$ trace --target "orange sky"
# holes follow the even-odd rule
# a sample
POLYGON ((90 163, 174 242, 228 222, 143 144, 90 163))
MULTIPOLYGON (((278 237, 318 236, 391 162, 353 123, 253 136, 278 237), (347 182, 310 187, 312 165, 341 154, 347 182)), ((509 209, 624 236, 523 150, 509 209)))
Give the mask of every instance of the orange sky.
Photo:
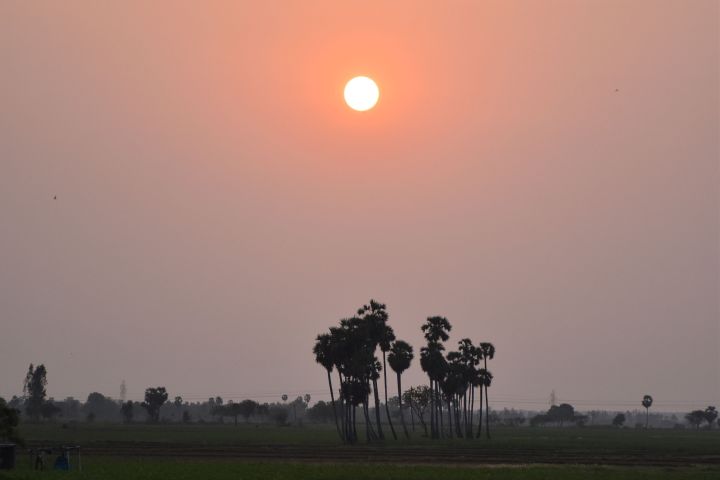
MULTIPOLYGON (((82 397, 94 389, 114 396, 123 377, 136 398, 146 386, 160 384, 191 399, 218 394, 254 396, 324 391, 323 375, 309 354, 314 335, 374 296, 388 304, 396 332, 419 348, 421 323, 427 315, 445 314, 455 326, 452 339, 493 340, 499 352, 495 365, 497 406, 542 406, 552 387, 562 399, 610 406, 652 394, 660 407, 696 408, 720 400, 718 145, 719 77, 718 4, 712 1, 386 2, 4 2, 0 3, 0 251, 0 395, 18 394, 28 362, 46 362, 50 395, 82 397), (356 74, 372 76, 382 89, 378 107, 366 113, 351 112, 341 99, 344 83, 356 74)), ((425 381, 416 364, 405 385, 425 381)))

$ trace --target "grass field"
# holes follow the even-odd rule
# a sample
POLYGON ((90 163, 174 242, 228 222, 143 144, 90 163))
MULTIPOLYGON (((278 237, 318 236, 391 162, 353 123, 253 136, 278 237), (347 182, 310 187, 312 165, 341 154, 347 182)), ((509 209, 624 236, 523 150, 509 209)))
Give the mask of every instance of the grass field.
MULTIPOLYGON (((195 479, 301 479, 305 478, 402 479, 595 479, 642 479, 649 478, 720 479, 720 431, 610 429, 606 428, 503 428, 495 430, 492 441, 459 439, 432 442, 418 435, 409 441, 397 441, 349 446, 340 444, 333 426, 279 427, 272 426, 199 424, 117 425, 78 423, 63 429, 60 424, 23 425, 20 432, 31 446, 55 446, 65 444, 80 444, 83 448, 83 472, 71 474, 78 478, 107 479, 195 479)), ((19 469, 11 474, 0 474, 0 480, 56 477, 58 472, 30 472, 27 456, 19 455, 19 469)))
MULTIPOLYGON (((356 446, 342 446, 332 425, 311 425, 304 427, 278 427, 266 425, 242 424, 236 427, 229 424, 166 424, 154 425, 139 423, 130 425, 71 423, 66 429, 56 424, 23 424, 19 432, 31 444, 79 444, 86 447, 145 445, 188 447, 241 446, 272 445, 353 449, 366 445, 362 439, 356 446)), ((563 452, 588 451, 612 453, 716 455, 720 454, 720 430, 618 429, 603 427, 579 428, 497 428, 492 433, 492 440, 480 439, 467 440, 463 439, 432 441, 416 433, 411 440, 388 441, 372 444, 374 448, 445 448, 478 450, 495 452, 518 451, 563 452)))

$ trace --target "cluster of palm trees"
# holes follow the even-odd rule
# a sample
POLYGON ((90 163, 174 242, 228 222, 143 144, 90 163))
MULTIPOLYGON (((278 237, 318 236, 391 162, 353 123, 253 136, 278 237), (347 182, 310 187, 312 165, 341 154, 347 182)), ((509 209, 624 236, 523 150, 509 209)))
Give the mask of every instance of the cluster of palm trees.
MULTIPOLYGON (((398 438, 388 406, 387 365, 395 372, 398 392, 400 420, 404 437, 410 438, 403 413, 402 375, 410 366, 414 357, 412 345, 396 338, 393 329, 388 324, 389 315, 385 304, 373 300, 362 306, 353 317, 340 320, 339 326, 329 328, 329 333, 317 335, 313 351, 316 362, 325 367, 337 431, 343 442, 354 443, 358 441, 357 423, 364 421, 366 441, 385 439, 381 417, 381 405, 378 384, 382 375, 384 400, 387 424, 394 439, 398 438), (337 378, 340 385, 337 403, 333 386, 333 371, 337 371, 337 378), (371 400, 374 404, 374 421, 370 419, 371 400), (382 363, 376 354, 380 351, 382 363)), ((443 342, 448 340, 451 327, 446 318, 430 317, 422 327, 427 343, 421 350, 421 366, 430 379, 431 400, 430 417, 432 438, 454 437, 474 438, 473 417, 476 387, 480 388, 480 419, 477 432, 479 438, 482 427, 482 402, 484 389, 487 421, 487 391, 493 376, 487 369, 487 361, 493 358, 495 350, 491 343, 481 343, 475 347, 469 339, 460 340, 458 350, 444 355, 443 342), (447 414, 448 428, 444 428, 444 410, 447 414), (482 361, 484 368, 477 368, 482 361)), ((491 437, 486 426, 487 437, 491 437)))
MULTIPOLYGON (((409 367, 413 357, 412 347, 407 343, 396 339, 393 329, 387 324, 389 316, 385 304, 373 300, 359 308, 355 316, 341 320, 339 326, 330 328, 329 333, 318 335, 313 350, 317 362, 326 369, 337 430, 344 442, 353 443, 358 440, 357 425, 357 410, 360 409, 365 425, 365 434, 368 441, 385 438, 381 420, 378 383, 381 373, 384 386, 385 405, 389 426, 393 437, 397 440, 397 435, 389 413, 387 398, 387 370, 388 356, 392 368, 396 371, 399 387, 401 373, 409 367), (336 406, 331 374, 334 368, 337 372, 340 384, 339 409, 336 406), (374 396, 375 426, 370 419, 370 394, 374 396), (376 355, 378 348, 382 355, 382 365, 376 355)), ((403 417, 401 417, 404 434, 409 436, 403 417)))
POLYGON ((431 390, 430 419, 431 438, 449 437, 468 438, 480 437, 482 432, 483 392, 485 400, 486 436, 490 439, 488 389, 492 382, 493 377, 487 366, 487 362, 495 356, 495 348, 491 343, 483 342, 476 346, 467 337, 458 342, 458 350, 443 354, 445 348, 443 342, 448 340, 452 328, 446 317, 429 317, 421 327, 427 343, 421 350, 421 367, 428 376, 431 390), (479 418, 477 432, 474 431, 473 417, 476 387, 479 391, 479 418), (444 427, 444 408, 447 415, 447 428, 444 427), (482 362, 482 368, 478 368, 482 362))

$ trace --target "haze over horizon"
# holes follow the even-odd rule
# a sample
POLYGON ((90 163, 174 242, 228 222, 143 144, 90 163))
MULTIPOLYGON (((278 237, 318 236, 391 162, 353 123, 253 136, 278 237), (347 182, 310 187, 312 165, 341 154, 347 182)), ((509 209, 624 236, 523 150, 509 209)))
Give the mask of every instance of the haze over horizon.
MULTIPOLYGON (((192 402, 214 396, 278 401, 281 393, 327 399, 325 375, 311 354, 314 337, 373 297, 387 304, 394 332, 420 350, 420 324, 430 315, 445 315, 454 326, 449 346, 464 337, 496 344, 490 406, 543 409, 552 390, 577 407, 639 408, 643 394, 652 394, 657 410, 684 410, 720 403, 720 7, 713 1, 498 2, 373 2, 172 2, 36 2, 4 1, 0 11, 0 396, 18 395, 29 363, 47 365, 49 397, 84 397, 95 390, 117 398, 121 380, 127 380, 129 398, 140 399, 145 388, 160 385, 192 402), (373 77, 382 92, 377 107, 367 112, 351 112, 342 99, 343 84, 357 74, 373 77)), ((416 357, 403 385, 427 383, 416 357)))

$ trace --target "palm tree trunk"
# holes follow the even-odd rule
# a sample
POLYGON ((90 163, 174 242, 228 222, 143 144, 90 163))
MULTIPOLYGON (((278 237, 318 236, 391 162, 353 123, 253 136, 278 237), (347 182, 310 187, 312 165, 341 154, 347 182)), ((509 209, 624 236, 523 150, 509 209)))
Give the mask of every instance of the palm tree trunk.
POLYGON ((427 425, 424 418, 424 415, 420 415, 419 414, 418 419, 420 423, 423 428, 425 438, 426 437, 428 437, 428 432, 427 425))
POLYGON ((475 387, 471 383, 470 387, 470 407, 469 411, 468 434, 468 438, 472 438, 474 435, 473 419, 474 407, 474 395, 475 387))
POLYGON ((485 403, 486 409, 485 407, 486 421, 486 433, 487 439, 491 439, 490 433, 489 412, 489 399, 488 388, 489 387, 485 386, 485 403))
POLYGON ((399 402, 399 410, 401 422, 404 432, 406 438, 409 438, 409 434, 404 418, 402 400, 401 376, 399 371, 397 373, 396 371, 397 377, 398 396, 399 402))
POLYGON ((480 385, 479 392, 480 395, 479 400, 479 417, 478 430, 476 438, 480 438, 481 437, 482 429, 482 425, 483 403, 483 387, 484 386, 480 385))
POLYGON ((467 403, 467 398, 468 394, 467 389, 467 387, 463 395, 463 427, 464 435, 467 436, 468 430, 468 424, 467 403))
POLYGON ((340 384, 339 403, 341 416, 342 434, 345 438, 349 440, 348 419, 348 413, 343 396, 343 382, 342 375, 338 369, 339 386, 340 384))
MULTIPOLYGON (((490 439, 490 435, 489 412, 489 396, 487 384, 485 386, 485 397, 486 429, 486 433, 487 439, 490 439)), ((487 373, 487 354, 484 357, 484 368, 487 373)), ((489 379, 489 373, 488 376, 489 379)))
POLYGON ((646 407, 646 429, 648 429, 649 421, 649 409, 650 408, 646 407))
POLYGON ((390 412, 388 404, 387 385, 387 378, 386 373, 387 369, 386 362, 386 352, 382 350, 383 360, 383 369, 384 391, 385 409, 388 423, 392 433, 394 440, 397 440, 397 436, 391 419, 390 412))
POLYGON ((447 409, 448 413, 449 435, 450 438, 453 438, 453 429, 452 414, 453 416, 451 405, 451 398, 449 395, 446 399, 447 409))
POLYGON ((353 442, 357 442, 358 438, 357 432, 356 411, 356 406, 352 404, 352 432, 353 442))
POLYGON ((336 428, 341 439, 344 440, 344 438, 340 428, 340 423, 339 425, 338 419, 335 400, 334 395, 331 378, 331 372, 328 368, 327 373, 328 381, 331 399, 331 403, 333 411, 336 428))
POLYGON ((465 434, 465 429, 468 429, 466 424, 467 420, 467 415, 465 415, 464 406, 462 407, 460 406, 461 402, 460 395, 458 395, 454 398, 457 398, 457 405, 455 408, 456 421, 455 422, 456 428, 458 432, 458 437, 462 438, 465 434))
POLYGON ((368 401, 364 402, 362 407, 365 420, 365 427, 366 439, 369 443, 374 436, 374 432, 371 431, 372 427, 371 422, 369 417, 368 406, 367 402, 368 401))
POLYGON ((380 439, 385 439, 384 434, 382 430, 381 422, 380 407, 380 403, 378 390, 377 385, 377 379, 372 379, 373 387, 373 391, 375 407, 375 414, 378 433, 380 439))
POLYGON ((414 412, 412 401, 412 397, 410 395, 409 405, 409 409, 411 416, 411 423, 412 431, 415 432, 414 412))
POLYGON ((437 390, 438 400, 437 404, 438 408, 437 417, 439 420, 439 427, 438 429, 440 438, 444 438, 444 428, 443 421, 444 423, 443 414, 442 400, 439 382, 436 382, 436 386, 437 390))
POLYGON ((435 414, 434 409, 435 411, 434 400, 434 383, 432 379, 430 379, 430 412, 431 434, 431 438, 436 438, 435 423, 435 414))

